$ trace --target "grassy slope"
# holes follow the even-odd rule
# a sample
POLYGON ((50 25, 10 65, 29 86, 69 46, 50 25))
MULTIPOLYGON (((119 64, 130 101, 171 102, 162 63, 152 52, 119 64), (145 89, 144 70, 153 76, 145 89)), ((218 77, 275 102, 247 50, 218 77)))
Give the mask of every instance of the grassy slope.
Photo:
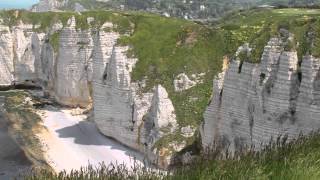
POLYGON ((310 53, 318 57, 319 53, 317 44, 318 42, 320 17, 319 19, 320 10, 294 9, 276 9, 274 10, 265 10, 261 11, 257 10, 252 10, 247 12, 239 13, 235 13, 225 18, 222 28, 230 30, 232 34, 239 37, 245 41, 245 42, 249 42, 254 49, 253 52, 252 57, 249 57, 249 61, 255 62, 259 62, 263 48, 270 37, 278 36, 279 29, 283 28, 288 30, 295 35, 295 39, 296 43, 293 48, 298 51, 299 56, 300 60, 304 54, 310 53), (315 32, 315 36, 314 40, 315 46, 313 47, 309 46, 311 42, 306 42, 307 38, 307 32, 315 32))
POLYGON ((204 179, 202 180, 211 179, 276 179, 283 180, 281 179, 311 180, 320 179, 320 151, 319 153, 320 145, 320 134, 315 134, 308 137, 302 137, 296 141, 283 145, 283 142, 276 143, 269 147, 264 151, 259 154, 251 154, 242 156, 240 159, 234 160, 214 160, 206 162, 202 161, 191 168, 180 170, 174 175, 172 179, 204 179))
POLYGON ((312 3, 318 5, 320 2, 319 0, 294 0, 296 1, 292 0, 257 0, 258 4, 263 4, 276 5, 274 6, 281 5, 287 6, 289 5, 294 6, 292 5, 297 6, 302 6, 311 5, 312 3))

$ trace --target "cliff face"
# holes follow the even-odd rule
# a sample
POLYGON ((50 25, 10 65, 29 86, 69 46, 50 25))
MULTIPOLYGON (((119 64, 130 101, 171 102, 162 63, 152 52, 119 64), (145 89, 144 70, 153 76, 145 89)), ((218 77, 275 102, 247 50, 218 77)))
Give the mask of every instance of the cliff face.
POLYGON ((76 106, 87 106, 91 101, 89 87, 91 80, 89 80, 90 71, 93 69, 89 67, 92 62, 92 52, 93 42, 89 31, 77 31, 75 28, 75 19, 71 18, 67 26, 62 29, 56 29, 55 26, 47 33, 38 33, 33 31, 33 25, 21 23, 17 26, 10 27, 2 26, 1 43, 1 76, 0 80, 1 86, 6 86, 18 84, 35 85, 43 87, 45 91, 55 97, 57 101, 65 105, 76 106), (49 41, 49 37, 55 33, 60 33, 59 40, 59 49, 57 53, 52 46, 49 41))
POLYGON ((41 1, 37 4, 33 6, 31 10, 34 12, 40 12, 55 11, 59 9, 60 8, 61 8, 68 3, 68 0, 39 0, 41 1))
POLYGON ((43 44, 44 40, 44 33, 37 33, 32 31, 33 26, 31 25, 21 23, 17 26, 10 28, 6 26, 1 26, 1 34, 0 38, 1 44, 1 66, 0 70, 1 74, 0 83, 1 86, 5 86, 14 84, 29 83, 33 84, 37 79, 40 73, 41 63, 41 48, 43 44))
POLYGON ((101 32, 96 36, 97 42, 95 48, 93 67, 93 104, 95 121, 102 133, 109 137, 111 137, 128 146, 146 153, 146 154, 151 161, 165 167, 170 164, 171 159, 160 162, 159 157, 161 158, 156 149, 153 153, 155 143, 162 137, 173 132, 177 126, 174 112, 174 108, 165 89, 160 85, 154 88, 154 92, 146 93, 142 93, 140 89, 143 83, 139 82, 132 83, 130 74, 135 65, 138 60, 133 58, 128 58, 126 55, 128 47, 117 46, 116 41, 120 34, 112 32, 101 32))
POLYGON ((13 38, 11 33, 9 27, 4 26, 0 26, 1 30, 0 43, 1 44, 0 49, 1 54, 0 59, 0 70, 1 76, 0 81, 0 85, 10 85, 13 80, 13 76, 12 72, 14 72, 13 57, 14 57, 13 52, 13 38))
POLYGON ((70 106, 74 105, 87 106, 91 102, 90 93, 91 79, 90 75, 92 74, 92 66, 93 40, 91 36, 91 32, 89 30, 81 31, 76 29, 76 22, 74 17, 69 19, 67 27, 63 28, 60 34, 59 39, 59 48, 56 65, 57 72, 56 74, 54 91, 57 101, 63 104, 70 105, 70 106))
MULTIPOLYGON (((67 0, 40 0, 39 3, 36 4, 32 6, 31 11, 34 12, 41 12, 56 11, 67 10, 71 10, 79 12, 86 11, 86 10, 82 4, 86 4, 90 6, 95 4, 97 2, 93 0, 92 0, 91 4, 87 2, 85 2, 81 4, 80 2, 67 0)), ((94 9, 93 7, 92 9, 94 9)))
POLYGON ((116 44, 121 34, 111 31, 104 31, 104 29, 114 29, 114 24, 106 22, 98 29, 81 30, 76 28, 76 19, 72 16, 65 25, 58 21, 45 32, 39 33, 33 31, 34 25, 20 23, 19 25, 11 27, 7 26, 1 26, 2 33, 0 37, 0 68, 0 78, 1 86, 9 86, 18 84, 27 85, 41 86, 46 93, 62 105, 87 107, 92 104, 94 111, 94 118, 100 131, 107 136, 111 137, 128 146, 145 153, 151 161, 165 167, 170 164, 173 151, 169 151, 164 155, 159 154, 161 149, 156 149, 154 146, 161 137, 173 133, 177 128, 175 111, 172 103, 165 88, 160 85, 156 86, 149 93, 142 93, 143 82, 132 82, 131 73, 138 59, 127 57, 128 46, 120 46, 116 44), (52 39, 56 36, 56 42, 52 39))
POLYGON ((270 142, 271 138, 275 139, 280 136, 288 135, 289 139, 296 137, 301 133, 309 133, 320 128, 320 104, 318 103, 319 83, 319 60, 311 56, 306 56, 302 59, 301 72, 299 70, 299 63, 296 51, 285 51, 281 39, 272 38, 264 50, 260 64, 242 63, 239 61, 231 61, 228 68, 214 80, 214 96, 204 116, 205 120, 201 128, 203 146, 207 148, 217 144, 223 145, 225 148, 229 147, 231 151, 239 150, 245 146, 249 147, 253 145, 259 150, 261 143, 265 144, 270 142))

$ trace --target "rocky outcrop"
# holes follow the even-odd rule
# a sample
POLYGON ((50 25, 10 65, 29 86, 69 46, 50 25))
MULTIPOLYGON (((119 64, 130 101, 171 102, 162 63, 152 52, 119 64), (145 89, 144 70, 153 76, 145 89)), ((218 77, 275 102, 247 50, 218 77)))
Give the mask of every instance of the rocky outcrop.
MULTIPOLYGON (((126 57, 129 47, 117 45, 117 41, 120 36, 117 32, 103 30, 108 29, 113 29, 113 24, 108 22, 102 25, 100 29, 91 29, 83 30, 77 29, 76 20, 73 16, 64 26, 59 20, 44 32, 33 32, 34 25, 20 23, 14 27, 1 26, 0 45, 0 86, 6 86, 32 84, 43 88, 45 94, 54 98, 59 104, 76 107, 89 107, 93 104, 95 122, 102 133, 130 147, 143 152, 156 164, 161 156, 161 166, 165 167, 170 164, 171 156, 174 152, 170 150, 164 154, 160 153, 156 146, 157 142, 163 137, 171 134, 177 130, 177 125, 174 107, 165 88, 160 85, 156 86, 153 90, 147 93, 142 93, 142 89, 145 85, 145 81, 137 82, 132 82, 131 73, 138 59, 126 57)), ((89 24, 95 22, 94 18, 87 18, 89 24)))
POLYGON ((40 2, 32 7, 31 11, 36 12, 43 12, 52 11, 56 11, 60 8, 64 6, 68 3, 68 0, 40 0, 40 2))
POLYGON ((180 73, 174 81, 174 89, 176 92, 180 92, 191 88, 196 85, 197 85, 197 82, 190 80, 188 76, 186 74, 182 73, 181 75, 180 73))
MULTIPOLYGON (((95 37, 94 53, 93 58, 93 101, 94 117, 100 131, 107 136, 111 137, 128 146, 140 151, 145 152, 149 159, 155 163, 159 164, 159 152, 153 147, 160 138, 173 132, 177 126, 174 108, 165 89, 160 85, 155 88, 154 92, 142 93, 141 88, 144 82, 132 82, 130 74, 138 60, 133 58, 128 58, 126 55, 128 47, 117 46, 116 44, 119 34, 114 32, 108 32, 100 31, 95 37)), ((166 166, 171 162, 165 161, 161 163, 162 167, 166 166)), ((113 24, 107 23, 102 27, 111 27, 113 24)))
MULTIPOLYGON (((32 6, 31 11, 34 12, 43 12, 54 11, 69 10, 73 10, 77 12, 79 12, 86 11, 86 10, 83 5, 78 2, 76 2, 68 0, 40 0, 39 3, 36 4, 32 6)), ((92 3, 96 3, 94 2, 96 1, 92 0, 92 3)))
POLYGON ((301 77, 302 81, 299 90, 298 100, 297 101, 295 115, 296 119, 304 120, 299 123, 302 128, 304 133, 317 129, 320 125, 319 118, 320 120, 320 59, 310 56, 306 56, 303 60, 301 67, 301 77))
POLYGON ((221 145, 233 152, 248 147, 254 146, 258 149, 264 144, 269 143, 271 139, 286 135, 290 139, 296 137, 301 133, 309 133, 320 128, 319 120, 320 118, 319 104, 317 104, 317 74, 319 74, 319 60, 309 56, 303 58, 300 73, 297 52, 293 52, 284 51, 282 40, 273 37, 265 48, 260 64, 254 64, 237 61, 231 61, 229 67, 214 80, 214 95, 212 100, 204 115, 204 122, 201 128, 203 148, 212 148, 212 146, 221 145))
POLYGON ((57 71, 56 74, 54 92, 57 101, 63 104, 71 106, 87 106, 91 101, 90 96, 91 81, 90 74, 92 74, 92 58, 93 40, 91 36, 91 32, 88 30, 81 31, 76 30, 76 22, 74 17, 68 21, 68 26, 63 29, 60 33, 59 42, 59 52, 57 57, 56 66, 57 71))
POLYGON ((190 80, 188 76, 186 74, 182 73, 183 74, 179 74, 174 81, 174 87, 176 92, 180 92, 191 88, 195 86, 196 86, 197 82, 190 80))
POLYGON ((10 31, 10 28, 6 26, 0 26, 0 32, 1 30, 0 39, 0 55, 1 53, 0 60, 0 86, 12 85, 11 84, 11 83, 14 79, 13 75, 14 69, 14 65, 13 60, 14 56, 13 49, 13 37, 10 31))
POLYGON ((20 24, 11 28, 7 26, 1 25, 0 27, 1 31, 0 40, 1 47, 0 48, 0 52, 1 56, 0 61, 0 86, 7 86, 15 84, 20 84, 27 83, 34 84, 37 80, 41 70, 40 63, 41 65, 41 59, 40 55, 44 37, 44 33, 39 33, 33 32, 33 26, 20 22, 20 24))
POLYGON ((36 81, 40 70, 40 62, 41 62, 40 58, 41 48, 44 36, 44 33, 37 33, 33 32, 33 26, 28 24, 24 24, 22 23, 18 26, 14 27, 12 32, 14 49, 14 63, 15 67, 14 72, 14 82, 19 84, 31 81, 31 83, 36 81))
POLYGON ((0 70, 0 86, 8 86, 20 84, 27 85, 34 85, 42 87, 49 94, 62 104, 72 106, 88 106, 91 102, 90 94, 92 74, 92 55, 93 41, 91 37, 91 30, 84 31, 76 30, 75 18, 73 16, 69 21, 67 26, 63 27, 60 21, 54 25, 46 32, 34 32, 34 25, 28 24, 21 22, 16 26, 10 27, 4 25, 0 26, 1 30, 0 41, 0 50, 1 56, 0 61, 1 65, 0 70), (59 33, 58 53, 53 47, 50 38, 55 33, 59 33))
POLYGON ((207 74, 203 73, 197 74, 192 74, 190 79, 185 73, 180 73, 175 79, 173 85, 174 83, 174 90, 177 92, 181 92, 189 89, 201 83, 203 83, 203 77, 207 74))
MULTIPOLYGON (((111 137, 128 146, 146 153, 149 159, 155 163, 159 164, 158 153, 154 148, 155 143, 162 137, 173 132, 177 126, 176 119, 174 112, 174 108, 165 89, 160 85, 155 88, 154 92, 146 93, 142 93, 140 89, 141 85, 140 82, 134 83, 132 82, 130 74, 138 59, 127 58, 126 53, 129 47, 121 47, 116 45, 116 41, 119 36, 117 33, 109 32, 100 32, 97 36, 97 45, 93 48, 95 49, 93 65, 93 87, 94 117, 100 131, 107 136, 111 137)), ((165 166, 171 163, 166 161, 160 165, 165 166)))

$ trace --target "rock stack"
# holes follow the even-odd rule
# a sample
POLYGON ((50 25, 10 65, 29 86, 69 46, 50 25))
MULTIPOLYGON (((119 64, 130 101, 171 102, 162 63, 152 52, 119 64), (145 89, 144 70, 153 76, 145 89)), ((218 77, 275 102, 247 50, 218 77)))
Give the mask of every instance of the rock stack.
POLYGON ((306 56, 303 58, 300 72, 297 52, 293 51, 285 51, 282 45, 282 41, 276 38, 272 38, 264 50, 260 64, 254 64, 235 60, 231 62, 229 68, 214 80, 214 96, 204 116, 204 121, 201 128, 203 148, 210 148, 218 144, 228 149, 232 152, 253 146, 258 149, 263 145, 281 136, 286 136, 290 139, 297 137, 301 133, 307 134, 320 128, 320 123, 319 84, 319 75, 320 71, 319 66, 320 60, 310 56, 306 56))

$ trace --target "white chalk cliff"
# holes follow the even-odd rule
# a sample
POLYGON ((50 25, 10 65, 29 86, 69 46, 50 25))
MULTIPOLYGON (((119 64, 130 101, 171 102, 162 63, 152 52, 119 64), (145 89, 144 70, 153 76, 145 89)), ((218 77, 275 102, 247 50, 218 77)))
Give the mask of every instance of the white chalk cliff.
POLYGON ((0 25, 1 32, 0 39, 0 51, 1 55, 0 62, 0 86, 6 86, 14 84, 26 83, 30 82, 31 83, 36 82, 40 73, 41 59, 41 52, 42 46, 44 42, 45 33, 39 33, 33 32, 33 26, 20 22, 19 25, 9 28, 8 26, 0 25))
POLYGON ((33 25, 25 24, 21 22, 16 26, 10 28, 2 25, 1 28, 2 32, 0 36, 0 48, 1 58, 0 62, 1 66, 0 71, 1 75, 0 80, 0 86, 7 86, 17 84, 31 84, 41 86, 59 102, 62 104, 72 106, 86 106, 91 103, 90 90, 90 75, 92 71, 92 54, 93 42, 90 31, 80 31, 75 29, 75 18, 71 18, 64 29, 55 28, 59 25, 55 25, 47 34, 43 32, 39 33, 33 31, 33 25), (57 53, 50 43, 48 38, 54 33, 59 33, 59 49, 57 53))
POLYGON ((67 27, 63 28, 60 33, 59 42, 59 49, 56 62, 56 67, 57 71, 55 81, 54 91, 56 99, 60 103, 72 106, 74 105, 87 106, 91 101, 90 89, 91 83, 92 68, 93 44, 93 40, 91 36, 91 32, 88 30, 76 30, 76 22, 74 17, 70 18, 67 27))
MULTIPOLYGON (((94 119, 101 133, 139 151, 144 152, 148 159, 162 167, 166 167, 173 161, 175 153, 186 146, 186 141, 179 142, 160 142, 164 139, 181 131, 183 137, 192 137, 196 131, 194 126, 179 127, 176 118, 175 109, 164 86, 158 84, 148 92, 144 92, 145 81, 132 81, 131 74, 139 59, 128 57, 127 53, 130 47, 126 46, 120 46, 117 42, 121 35, 111 30, 116 29, 112 23, 106 22, 99 28, 90 26, 85 30, 78 29, 75 17, 70 17, 65 25, 59 20, 44 31, 34 31, 35 25, 19 22, 15 25, 9 26, 0 22, 0 87, 7 86, 13 86, 18 84, 39 86, 51 97, 61 104, 76 107, 87 107, 92 105, 93 109, 94 119)), ((204 121, 200 128, 203 148, 211 147, 215 143, 219 143, 234 150, 253 145, 259 148, 261 143, 268 143, 272 137, 276 138, 280 135, 288 135, 291 139, 302 133, 307 133, 320 128, 320 59, 307 55, 299 62, 296 51, 285 51, 283 39, 277 38, 272 38, 264 50, 260 64, 256 64, 234 60, 230 61, 225 60, 222 72, 214 79, 213 94, 212 100, 204 115, 204 121)), ((189 76, 185 74, 178 75, 173 83, 176 92, 186 91, 201 82, 205 73, 189 76)), ((92 17, 88 17, 87 21, 91 24, 96 20, 92 17)), ((242 48, 241 51, 252 51, 248 48, 242 48)))
MULTIPOLYGON (((19 84, 26 85, 33 85, 42 87, 44 91, 62 105, 86 107, 93 104, 94 118, 97 126, 103 134, 113 138, 130 147, 145 153, 152 162, 159 164, 159 150, 155 146, 159 139, 174 132, 177 128, 175 111, 172 103, 165 88, 160 85, 156 86, 150 93, 141 93, 142 82, 132 82, 130 75, 138 59, 127 57, 128 46, 117 46, 117 41, 120 36, 117 32, 107 32, 103 30, 91 29, 83 30, 77 29, 75 17, 71 17, 65 26, 59 21, 46 32, 33 32, 33 25, 20 22, 18 26, 9 27, 4 25, 0 26, 1 33, 0 38, 0 86, 11 86, 19 84), (58 34, 58 40, 55 50, 51 37, 58 34)), ((170 164, 171 156, 175 152, 171 151, 162 157, 160 165, 164 167, 170 164)), ((113 23, 106 22, 100 29, 113 28, 113 23)), ((91 17, 89 21, 95 21, 91 17)))
MULTIPOLYGON (((59 11, 67 9, 71 9, 77 12, 79 12, 86 11, 86 10, 81 3, 68 0, 40 0, 37 4, 33 5, 31 9, 32 12, 38 12, 59 11)), ((93 2, 95 1, 93 0, 92 0, 93 2)))
POLYGON ((43 12, 52 11, 56 11, 60 8, 64 6, 68 3, 69 0, 40 0, 38 4, 34 5, 31 10, 31 11, 36 12, 43 12))
POLYGON ((286 136, 290 139, 297 137, 300 133, 307 134, 320 128, 320 115, 319 90, 320 59, 309 56, 303 56, 300 73, 297 52, 293 51, 284 51, 282 39, 272 38, 264 50, 260 64, 254 64, 235 60, 231 61, 229 65, 214 81, 214 96, 204 115, 204 121, 201 127, 202 143, 204 148, 211 148, 215 145, 222 145, 232 151, 239 150, 252 145, 259 149, 261 144, 266 144, 270 142, 271 138, 275 139, 281 136, 286 136))
POLYGON ((117 46, 116 41, 120 34, 112 32, 101 32, 96 36, 97 42, 94 48, 93 75, 93 97, 94 117, 97 124, 102 133, 109 137, 111 137, 128 146, 146 153, 146 154, 151 161, 164 167, 170 164, 170 159, 165 162, 159 163, 159 158, 158 151, 154 151, 154 145, 162 136, 172 133, 176 128, 177 124, 173 106, 165 89, 160 85, 155 88, 154 92, 146 93, 141 93, 140 86, 140 82, 132 82, 130 74, 138 59, 128 58, 126 54, 128 47, 117 46), (169 131, 163 130, 168 128, 169 131))

